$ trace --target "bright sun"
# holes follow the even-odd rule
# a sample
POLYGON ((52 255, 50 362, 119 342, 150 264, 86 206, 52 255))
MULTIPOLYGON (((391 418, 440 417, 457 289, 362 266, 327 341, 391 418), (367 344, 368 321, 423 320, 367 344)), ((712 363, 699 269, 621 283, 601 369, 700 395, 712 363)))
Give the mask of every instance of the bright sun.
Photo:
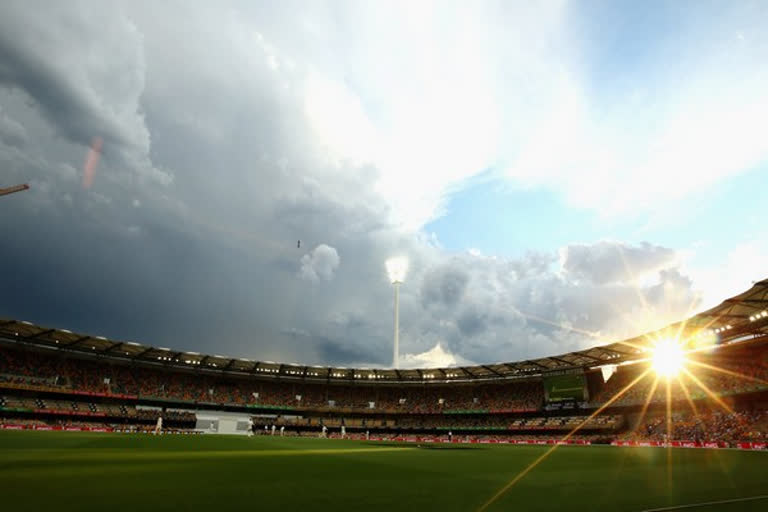
POLYGON ((685 360, 682 348, 677 341, 670 339, 662 339, 655 345, 652 361, 654 369, 658 375, 669 378, 675 376, 679 372, 683 365, 685 360))

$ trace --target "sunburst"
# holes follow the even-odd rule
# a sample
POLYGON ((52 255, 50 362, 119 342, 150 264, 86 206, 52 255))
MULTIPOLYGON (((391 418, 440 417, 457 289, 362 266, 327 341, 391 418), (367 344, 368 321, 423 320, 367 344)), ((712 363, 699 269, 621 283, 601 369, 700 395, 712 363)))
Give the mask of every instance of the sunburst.
POLYGON ((668 380, 673 377, 676 377, 683 367, 686 361, 683 349, 680 343, 673 339, 664 338, 658 341, 653 350, 652 363, 654 369, 659 376, 664 377, 668 380))
MULTIPOLYGON (((710 328, 716 321, 712 320, 694 330, 689 330, 688 318, 678 324, 676 332, 670 334, 669 329, 661 330, 665 334, 646 338, 648 344, 645 346, 628 341, 618 342, 644 352, 650 352, 650 357, 637 361, 639 363, 651 363, 635 379, 618 391, 607 401, 544 453, 536 459, 502 487, 476 511, 484 512, 515 485, 551 455, 563 442, 568 440, 586 425, 589 421, 609 407, 648 376, 653 370, 655 377, 648 389, 636 428, 641 425, 660 383, 664 380, 665 386, 664 394, 668 479, 671 479, 671 455, 669 450, 674 433, 672 422, 672 384, 678 385, 690 407, 695 418, 700 420, 701 416, 689 389, 682 377, 687 377, 715 403, 729 413, 734 413, 733 409, 713 390, 692 372, 696 368, 702 368, 763 385, 768 387, 768 381, 724 368, 699 361, 689 355, 703 351, 710 351, 716 347, 717 337, 710 328)), ((533 320, 557 326, 564 329, 595 337, 594 333, 523 314, 533 320)), ((643 306, 648 307, 639 289, 638 295, 643 306)), ((694 304, 689 304, 689 314, 693 312, 694 304)))

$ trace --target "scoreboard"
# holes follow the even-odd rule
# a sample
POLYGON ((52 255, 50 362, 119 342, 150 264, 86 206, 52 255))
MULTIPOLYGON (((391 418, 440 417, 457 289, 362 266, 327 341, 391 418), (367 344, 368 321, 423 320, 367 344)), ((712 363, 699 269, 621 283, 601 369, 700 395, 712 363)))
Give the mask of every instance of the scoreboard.
POLYGON ((580 402, 588 400, 588 395, 585 377, 583 373, 577 374, 568 374, 548 376, 544 377, 545 395, 547 402, 576 401, 580 402))

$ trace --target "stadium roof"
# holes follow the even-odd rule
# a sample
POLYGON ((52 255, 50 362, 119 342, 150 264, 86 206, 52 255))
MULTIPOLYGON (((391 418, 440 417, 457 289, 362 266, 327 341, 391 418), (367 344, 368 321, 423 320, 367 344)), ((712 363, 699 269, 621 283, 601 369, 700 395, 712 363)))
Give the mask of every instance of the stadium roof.
POLYGON ((756 283, 748 290, 688 319, 634 338, 560 355, 522 361, 458 367, 422 369, 361 369, 291 364, 203 354, 145 345, 137 342, 111 340, 104 337, 79 334, 65 329, 46 328, 24 321, 0 319, 0 337, 16 343, 93 355, 103 358, 212 372, 253 375, 270 378, 376 383, 381 382, 434 382, 508 379, 539 375, 545 372, 622 363, 645 358, 654 340, 672 336, 688 338, 705 334, 721 345, 768 335, 768 279, 756 283))

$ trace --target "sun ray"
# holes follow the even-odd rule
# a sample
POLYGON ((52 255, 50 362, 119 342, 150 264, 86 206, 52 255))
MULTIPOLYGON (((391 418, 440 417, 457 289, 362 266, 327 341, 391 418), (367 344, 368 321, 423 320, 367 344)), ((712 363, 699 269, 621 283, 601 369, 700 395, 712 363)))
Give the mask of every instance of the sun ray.
POLYGON ((678 381, 685 396, 687 401, 691 408, 696 418, 699 418, 699 413, 686 384, 685 383, 682 378, 678 377, 678 381))
POLYGON ((685 327, 687 327, 689 320, 693 319, 692 315, 698 306, 696 300, 691 300, 688 306, 688 310, 684 316, 684 319, 680 322, 681 326, 679 333, 680 334, 682 333, 685 327))
MULTIPOLYGON (((638 285, 636 285, 636 279, 626 260, 622 250, 618 247, 618 251, 623 263, 627 275, 635 285, 634 288, 637 292, 639 301, 644 311, 652 311, 649 306, 638 285)), ((696 308, 696 303, 692 300, 688 305, 684 320, 679 323, 678 331, 674 338, 678 340, 687 327, 689 318, 696 308)), ((635 327, 639 329, 644 328, 639 323, 634 321, 634 316, 625 314, 624 311, 614 308, 617 314, 630 323, 635 327)), ((643 349, 647 347, 640 346, 626 342, 618 342, 624 343, 635 348, 643 349)), ((650 342, 654 341, 651 336, 645 334, 645 338, 650 342)))
POLYGON ((671 434, 672 436, 671 427, 671 387, 670 378, 667 378, 665 383, 666 409, 666 428, 667 444, 671 439, 671 434))
POLYGON ((729 406, 719 397, 705 384, 686 368, 682 368, 682 371, 689 377, 711 398, 719 405, 731 414, 735 414, 734 413, 733 409, 729 406))
MULTIPOLYGON (((708 330, 716 323, 721 319, 718 317, 712 317, 704 323, 700 325, 696 328, 698 332, 703 332, 708 330)), ((692 302, 689 306, 688 311, 686 317, 692 313, 695 309, 696 304, 692 302)), ((693 318, 687 318, 682 322, 685 324, 693 318)), ((700 316, 698 319, 701 320, 700 316)))
POLYGON ((671 474, 672 470, 671 465, 671 445, 672 437, 671 406, 671 377, 667 376, 665 380, 666 382, 665 390, 666 396, 666 437, 665 441, 666 453, 667 479, 667 484, 668 488, 671 488, 671 474))
POLYGON ((560 329, 584 335, 594 339, 600 339, 601 337, 596 333, 582 329, 566 325, 541 317, 527 313, 515 308, 518 313, 525 318, 532 321, 556 327, 560 329))
POLYGON ((642 423, 645 417, 647 410, 654 395, 656 391, 660 379, 659 379, 658 374, 655 378, 650 391, 644 402, 639 418, 638 422, 636 425, 634 430, 636 431, 638 426, 642 423))
POLYGON ((711 328, 711 326, 718 322, 720 319, 720 317, 713 317, 708 321, 707 321, 701 329, 703 330, 711 328))
MULTIPOLYGON (((700 420, 700 414, 690 393, 687 386, 682 378, 678 377, 678 380, 689 404, 693 411, 696 418, 700 420)), ((730 485, 734 488, 734 483, 730 473, 724 463, 721 456, 721 451, 715 449, 714 454, 720 468, 721 472, 727 478, 730 485)), ((709 431, 706 421, 701 421, 700 423, 706 435, 709 435, 709 431)))
POLYGON ((624 253, 621 246, 617 244, 617 250, 621 259, 626 273, 629 278, 633 288, 637 293, 638 299, 640 303, 642 308, 647 311, 650 309, 647 302, 644 297, 639 285, 637 283, 637 279, 630 267, 627 261, 624 253))
POLYGON ((646 346, 634 343, 628 342, 630 341, 622 340, 624 341, 619 341, 615 342, 616 344, 625 345, 629 347, 634 348, 641 351, 645 351, 649 349, 650 345, 650 344, 646 346))
POLYGON ((688 310, 684 318, 680 323, 679 321, 679 326, 675 335, 673 339, 679 340, 684 340, 683 334, 687 326, 688 320, 689 320, 689 316, 692 311, 691 305, 690 304, 688 310))
POLYGON ((559 443, 566 441, 592 419, 616 401, 650 372, 652 368, 648 368, 640 375, 618 392, 609 400, 601 406, 544 453, 506 484, 481 506, 477 510, 477 512, 483 512, 489 507, 532 470, 560 446, 559 443))
MULTIPOLYGON (((616 315, 620 317, 625 321, 630 324, 638 331, 648 331, 647 326, 635 321, 634 316, 616 307, 611 307, 616 315)), ((641 350, 646 350, 653 340, 652 336, 649 334, 644 334, 636 337, 638 338, 642 337, 647 341, 648 345, 645 345, 633 343, 627 340, 616 341, 615 343, 624 345, 641 350)))
POLYGON ((768 381, 753 377, 729 370, 705 363, 693 360, 688 360, 687 362, 700 367, 719 372, 746 380, 759 383, 768 386, 768 381))

